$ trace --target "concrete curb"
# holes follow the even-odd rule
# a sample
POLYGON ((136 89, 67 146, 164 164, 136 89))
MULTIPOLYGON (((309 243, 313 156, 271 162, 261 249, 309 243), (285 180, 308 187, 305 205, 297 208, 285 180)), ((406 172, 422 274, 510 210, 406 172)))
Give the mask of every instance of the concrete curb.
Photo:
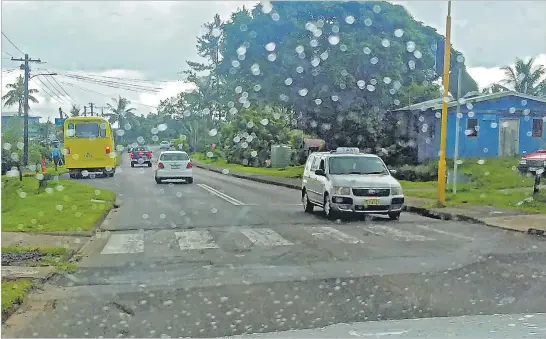
MULTIPOLYGON (((406 204, 403 209, 404 211, 430 218, 444 220, 458 220, 478 224, 485 225, 489 227, 498 228, 505 230, 527 234, 542 237, 546 237, 546 231, 532 228, 530 228, 526 231, 519 230, 511 228, 488 224, 478 218, 477 218, 462 214, 456 214, 445 212, 435 211, 425 208, 406 204)), ((257 182, 299 190, 302 188, 299 186, 293 185, 265 179, 248 176, 232 173, 225 174, 219 169, 200 163, 194 161, 194 166, 203 169, 213 172, 232 176, 237 178, 249 180, 257 182)))

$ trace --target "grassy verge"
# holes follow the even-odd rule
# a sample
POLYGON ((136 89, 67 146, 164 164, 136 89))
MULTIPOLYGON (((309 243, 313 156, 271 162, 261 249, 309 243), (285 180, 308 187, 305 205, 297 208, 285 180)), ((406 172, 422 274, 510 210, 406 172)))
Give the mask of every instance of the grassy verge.
POLYGON ((47 188, 39 189, 39 181, 32 177, 24 177, 21 183, 17 177, 10 177, 2 176, 2 231, 81 231, 91 229, 95 224, 113 205, 115 198, 115 194, 107 190, 100 190, 94 187, 77 182, 67 180, 47 181, 47 188), (101 200, 104 202, 92 202, 91 199, 101 200))
POLYGON ((76 269, 76 265, 68 261, 72 254, 72 250, 62 247, 31 246, 1 246, 2 254, 6 254, 10 253, 15 254, 22 254, 32 252, 37 252, 42 255, 38 260, 28 260, 21 262, 26 266, 53 266, 62 271, 73 273, 76 269))
POLYGON ((4 319, 5 314, 17 304, 19 304, 23 302, 26 293, 32 286, 32 281, 29 279, 17 279, 19 280, 6 281, 2 281, 1 287, 2 309, 2 315, 4 319))
POLYGON ((193 153, 190 157, 202 163, 208 164, 222 168, 239 172, 243 172, 247 173, 265 175, 275 177, 298 178, 302 176, 303 172, 304 166, 292 166, 284 168, 274 168, 254 167, 250 167, 237 164, 231 164, 227 163, 224 159, 213 159, 207 158, 200 153, 193 153))

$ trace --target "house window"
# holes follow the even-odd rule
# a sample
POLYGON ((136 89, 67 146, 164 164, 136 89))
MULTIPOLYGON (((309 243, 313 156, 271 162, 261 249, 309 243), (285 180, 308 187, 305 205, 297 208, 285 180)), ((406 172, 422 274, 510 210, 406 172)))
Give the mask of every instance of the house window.
POLYGON ((467 119, 467 124, 465 133, 467 136, 468 137, 477 137, 478 135, 478 119, 474 118, 471 118, 467 119))
POLYGON ((533 119, 532 124, 532 137, 537 138, 542 138, 544 135, 544 123, 542 119, 533 119))

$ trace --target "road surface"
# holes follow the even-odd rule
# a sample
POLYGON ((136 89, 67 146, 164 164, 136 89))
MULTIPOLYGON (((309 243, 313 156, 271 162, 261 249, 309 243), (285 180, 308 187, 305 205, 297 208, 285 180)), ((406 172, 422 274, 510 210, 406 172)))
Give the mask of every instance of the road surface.
POLYGON ((22 325, 11 329, 12 335, 22 337, 214 337, 323 327, 334 324, 379 320, 481 314, 543 312, 546 308, 546 242, 524 235, 462 222, 434 220, 403 212, 400 221, 377 218, 364 220, 330 221, 325 219, 319 210, 312 214, 304 213, 298 191, 245 180, 194 168, 194 184, 175 183, 155 184, 152 168, 131 168, 125 160, 114 178, 86 179, 87 184, 116 191, 122 203, 88 245, 76 273, 58 278, 34 302, 44 302, 44 309, 22 325))

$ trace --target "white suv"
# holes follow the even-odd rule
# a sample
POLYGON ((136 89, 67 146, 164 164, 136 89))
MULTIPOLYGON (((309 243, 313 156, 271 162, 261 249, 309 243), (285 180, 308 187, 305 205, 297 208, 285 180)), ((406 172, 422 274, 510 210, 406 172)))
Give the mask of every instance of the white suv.
POLYGON ((305 166, 302 183, 302 199, 305 212, 312 212, 315 205, 323 208, 326 216, 333 219, 343 212, 378 214, 388 215, 393 220, 399 219, 404 203, 404 196, 400 183, 394 178, 381 158, 376 155, 359 153, 358 148, 339 148, 335 151, 312 153, 308 158, 305 166))

